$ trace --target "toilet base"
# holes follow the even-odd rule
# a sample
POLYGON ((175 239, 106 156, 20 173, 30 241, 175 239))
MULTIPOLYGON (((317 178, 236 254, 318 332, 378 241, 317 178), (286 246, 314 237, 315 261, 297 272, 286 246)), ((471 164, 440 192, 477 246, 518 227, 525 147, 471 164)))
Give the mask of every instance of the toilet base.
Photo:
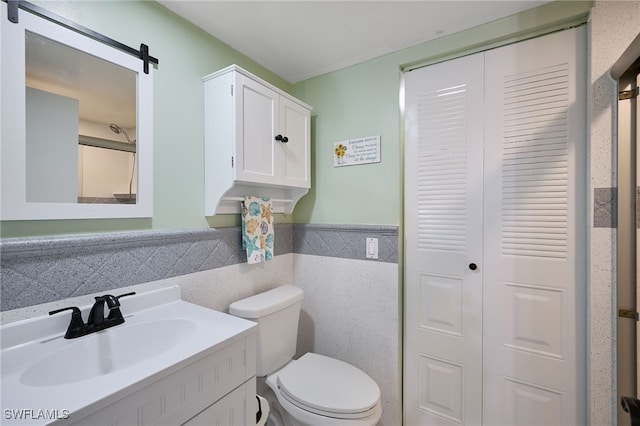
POLYGON ((294 426, 289 419, 285 411, 280 404, 274 392, 266 383, 266 377, 257 377, 256 386, 257 393, 264 397, 268 401, 270 409, 269 415, 267 421, 266 426, 294 426))

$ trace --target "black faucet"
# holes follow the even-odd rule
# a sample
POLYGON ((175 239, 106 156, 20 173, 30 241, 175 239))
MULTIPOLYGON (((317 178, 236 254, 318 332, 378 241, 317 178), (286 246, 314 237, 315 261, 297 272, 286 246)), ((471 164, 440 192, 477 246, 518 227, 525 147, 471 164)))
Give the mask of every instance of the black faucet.
POLYGON ((68 310, 72 310, 71 320, 65 335, 65 339, 70 339, 79 337, 121 324, 125 321, 120 310, 119 298, 135 294, 135 291, 117 296, 110 295, 106 295, 95 297, 96 301, 90 311, 86 325, 83 320, 79 307, 69 307, 55 310, 48 313, 51 315, 68 310), (104 310, 105 302, 109 311, 107 318, 104 317, 104 310))

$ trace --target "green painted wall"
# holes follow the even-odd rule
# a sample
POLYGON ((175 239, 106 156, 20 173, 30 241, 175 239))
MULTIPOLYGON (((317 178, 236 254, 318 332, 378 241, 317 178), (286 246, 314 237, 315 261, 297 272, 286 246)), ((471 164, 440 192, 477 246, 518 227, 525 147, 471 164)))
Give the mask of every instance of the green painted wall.
POLYGON ((560 28, 584 19, 591 6, 591 1, 553 2, 532 10, 479 27, 394 53, 351 67, 301 82, 293 86, 156 3, 148 1, 37 1, 42 7, 130 46, 149 45, 151 54, 159 59, 160 64, 154 76, 154 217, 150 219, 89 220, 1 222, 1 237, 151 229, 194 228, 239 225, 239 215, 228 215, 205 218, 203 214, 203 94, 201 77, 230 64, 236 63, 284 90, 290 92, 314 107, 312 122, 312 189, 297 205, 293 215, 277 215, 276 222, 393 225, 400 224, 402 212, 402 165, 400 89, 402 78, 401 68, 406 65, 436 61, 499 45, 554 28, 560 28), (332 143, 342 140, 380 134, 382 162, 374 164, 332 168, 332 143))
POLYGON ((400 77, 399 64, 393 57, 385 57, 305 81, 296 85, 294 94, 313 107, 312 116, 312 190, 299 201, 293 214, 295 223, 308 223, 399 225, 402 189, 400 185, 400 129, 399 89, 400 77), (339 167, 333 168, 333 147, 335 142, 380 134, 381 140, 381 163, 339 167))
POLYGON ((292 215, 295 223, 319 223, 400 225, 402 212, 402 150, 400 92, 403 68, 439 61, 501 45, 584 21, 592 5, 590 1, 551 2, 532 10, 446 37, 386 55, 370 61, 301 82, 293 86, 293 94, 314 107, 312 123, 313 178, 312 189, 298 204, 292 215), (380 134, 382 163, 333 168, 333 144, 338 141, 380 134))

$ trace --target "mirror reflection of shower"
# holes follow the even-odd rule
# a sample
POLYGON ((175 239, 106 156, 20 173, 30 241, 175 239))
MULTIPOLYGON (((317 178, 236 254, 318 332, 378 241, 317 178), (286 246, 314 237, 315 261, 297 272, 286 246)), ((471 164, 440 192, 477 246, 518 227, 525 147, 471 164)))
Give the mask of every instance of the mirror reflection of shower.
POLYGON ((31 203, 102 204, 137 204, 138 155, 132 157, 127 153, 137 151, 137 72, 33 32, 25 31, 25 141, 26 147, 25 200, 31 203), (131 168, 135 169, 132 182, 131 168))
MULTIPOLYGON (((135 145, 136 141, 135 139, 132 141, 126 131, 122 128, 116 124, 112 123, 108 126, 114 133, 119 134, 123 134, 130 145, 135 145)), ((129 199, 132 200, 133 198, 132 190, 132 186, 135 170, 136 157, 136 153, 132 151, 133 158, 130 181, 129 184, 129 199)))

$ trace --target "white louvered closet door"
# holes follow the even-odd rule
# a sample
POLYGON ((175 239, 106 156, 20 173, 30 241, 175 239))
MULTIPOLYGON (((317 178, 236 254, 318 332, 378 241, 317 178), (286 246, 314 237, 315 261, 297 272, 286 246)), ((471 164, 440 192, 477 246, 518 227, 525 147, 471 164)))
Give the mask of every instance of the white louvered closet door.
POLYGON ((404 384, 404 419, 406 425, 570 425, 585 424, 585 312, 586 264, 585 157, 586 147, 585 100, 585 28, 555 34, 412 71, 405 75, 405 355, 404 384))
POLYGON ((484 246, 485 266, 483 275, 484 371, 484 425, 586 425, 584 402, 586 398, 585 361, 586 260, 585 155, 586 151, 585 90, 586 60, 585 31, 583 27, 523 42, 487 52, 485 61, 486 99, 484 204, 486 213, 484 246))
POLYGON ((404 383, 405 425, 449 425, 481 423, 482 363, 482 231, 483 79, 483 54, 427 67, 407 74, 405 80, 406 96, 405 223, 405 269, 405 370, 404 383), (481 268, 472 270, 467 266, 472 263, 481 268))

